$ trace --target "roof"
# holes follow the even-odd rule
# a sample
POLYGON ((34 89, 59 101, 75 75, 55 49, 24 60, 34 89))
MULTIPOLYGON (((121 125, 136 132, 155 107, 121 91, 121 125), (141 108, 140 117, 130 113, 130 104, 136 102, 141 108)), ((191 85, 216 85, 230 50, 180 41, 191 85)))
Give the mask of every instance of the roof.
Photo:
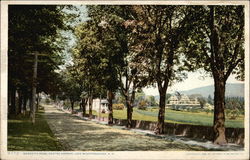
POLYGON ((109 102, 108 103, 107 99, 102 99, 101 102, 103 104, 108 104, 109 102))
POLYGON ((175 96, 172 96, 168 99, 172 101, 174 100, 178 100, 179 99, 175 96))

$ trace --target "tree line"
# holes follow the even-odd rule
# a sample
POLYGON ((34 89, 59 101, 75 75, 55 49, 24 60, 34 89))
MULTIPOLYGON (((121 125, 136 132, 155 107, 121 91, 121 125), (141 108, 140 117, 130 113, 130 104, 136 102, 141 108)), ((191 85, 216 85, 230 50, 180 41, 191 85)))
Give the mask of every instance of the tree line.
POLYGON ((68 51, 73 56, 72 64, 62 71, 60 73, 59 79, 61 86, 56 88, 60 91, 55 94, 62 99, 69 98, 73 107, 75 101, 81 100, 81 106, 83 114, 86 115, 86 104, 89 103, 89 116, 92 117, 92 102, 94 97, 107 97, 109 104, 109 124, 113 124, 113 118, 112 103, 114 98, 114 94, 118 91, 124 97, 127 110, 127 127, 132 128, 132 118, 135 96, 143 87, 152 86, 157 86, 160 95, 158 121, 155 133, 162 134, 166 131, 164 127, 166 99, 168 88, 173 84, 183 80, 187 77, 187 73, 201 68, 213 77, 215 90, 214 95, 214 144, 221 144, 227 143, 225 132, 225 87, 228 77, 232 74, 236 74, 238 79, 244 80, 244 6, 203 6, 147 5, 97 5, 95 6, 87 6, 88 20, 78 25, 74 29, 74 34, 76 38, 76 45, 68 51))
POLYGON ((43 92, 54 97, 59 93, 59 86, 60 74, 55 71, 60 69, 59 66, 65 63, 63 57, 63 51, 67 41, 66 37, 62 35, 60 31, 71 29, 69 24, 65 23, 73 19, 77 15, 71 14, 67 14, 63 11, 64 7, 73 9, 75 7, 69 6, 39 5, 9 5, 8 12, 8 115, 14 115, 24 113, 27 111, 27 105, 30 109, 33 123, 35 123, 34 113, 38 108, 39 93, 43 92), (36 70, 38 76, 34 76, 34 70, 36 70), (34 103, 35 98, 37 102, 36 107, 34 103), (31 95, 34 90, 36 95, 31 95))

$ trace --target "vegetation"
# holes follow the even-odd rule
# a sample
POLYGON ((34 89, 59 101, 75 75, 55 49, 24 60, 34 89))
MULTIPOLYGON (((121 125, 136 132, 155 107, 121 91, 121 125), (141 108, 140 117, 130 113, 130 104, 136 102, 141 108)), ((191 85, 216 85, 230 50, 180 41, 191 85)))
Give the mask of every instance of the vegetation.
POLYGON ((214 143, 219 144, 223 144, 227 143, 225 133, 225 88, 226 82, 228 78, 231 74, 237 74, 237 78, 243 80, 244 78, 244 16, 244 6, 209 6, 207 7, 195 7, 195 9, 192 13, 194 17, 198 17, 191 24, 193 28, 191 29, 193 32, 189 34, 189 37, 186 42, 185 49, 187 53, 187 63, 192 64, 196 64, 194 67, 203 68, 212 75, 214 82, 214 86, 215 90, 214 95, 214 107, 215 105, 214 114, 214 143))
MULTIPOLYGON (((106 97, 108 101, 108 123, 113 124, 113 116, 123 117, 125 113, 121 104, 125 104, 126 109, 127 128, 131 128, 133 116, 144 119, 152 119, 157 118, 156 134, 164 134, 164 121, 170 121, 206 125, 213 125, 214 131, 214 144, 226 144, 225 125, 241 123, 238 119, 242 118, 240 114, 245 106, 242 99, 225 97, 225 87, 228 77, 232 74, 236 74, 238 79, 244 80, 244 7, 239 5, 228 6, 152 5, 101 5, 85 6, 89 17, 83 22, 76 24, 77 15, 69 13, 77 9, 72 6, 38 5, 9 5, 8 76, 8 112, 10 117, 27 112, 27 105, 29 101, 30 115, 33 123, 35 123, 35 112, 39 104, 39 93, 48 94, 58 104, 62 101, 69 101, 73 114, 75 103, 80 104, 80 108, 85 116, 87 102, 89 107, 88 112, 90 119, 95 112, 92 112, 93 99, 106 97), (205 108, 206 102, 214 105, 214 114, 206 113, 201 116, 196 109, 191 110, 198 113, 178 112, 170 110, 165 111, 166 103, 169 98, 168 87, 185 79, 187 72, 198 70, 203 68, 214 80, 215 88, 214 101, 210 96, 206 99, 202 97, 198 99, 202 108, 205 108), (148 86, 157 86, 159 93, 159 103, 152 97, 147 97, 141 90, 148 86), (70 45, 62 31, 68 31, 72 28, 75 39, 74 45, 70 45), (149 113, 147 105, 158 105, 158 109, 152 109, 149 113), (118 92, 117 105, 112 104, 118 92), (65 65, 61 65, 66 61, 70 61, 65 65), (113 112, 113 108, 120 109, 113 112), (66 13, 64 9, 69 9, 66 13), (133 108, 138 105, 138 109, 133 108), (75 24, 71 27, 70 23, 75 24), (70 56, 72 60, 66 56, 70 56)), ((176 95, 181 96, 177 91, 176 95)))
MULTIPOLYGON (((169 109, 167 109, 167 110, 164 121, 170 123, 187 124, 196 125, 209 126, 213 126, 213 113, 200 110, 196 112, 184 111, 176 111, 169 109)), ((134 112, 133 116, 133 120, 140 120, 156 122, 157 118, 158 108, 151 109, 145 110, 135 109, 134 112)), ((226 116, 226 127, 235 128, 244 128, 244 116, 239 114, 237 118, 233 119, 232 120, 230 115, 226 116)), ((114 110, 114 118, 121 119, 126 119, 126 114, 125 110, 114 110)), ((100 116, 104 117, 107 117, 107 114, 103 114, 100 116)), ((98 115, 97 111, 94 115, 98 115)))
POLYGON ((11 151, 59 151, 64 150, 63 146, 61 145, 51 131, 45 119, 43 114, 44 112, 43 110, 39 110, 36 114, 36 125, 32 124, 27 113, 27 115, 12 116, 8 121, 8 150, 11 151))
POLYGON ((63 61, 62 51, 66 44, 66 40, 59 31, 69 29, 69 26, 63 21, 72 17, 61 10, 68 6, 38 5, 9 5, 9 21, 8 64, 8 89, 9 115, 21 114, 22 110, 25 113, 28 100, 30 101, 30 110, 33 123, 35 122, 35 111, 36 109, 34 103, 35 99, 38 99, 38 94, 42 92, 54 96, 58 94, 59 75, 56 71, 63 61), (34 69, 29 69, 33 66, 34 64, 34 69), (18 96, 17 102, 16 104, 16 98, 18 96), (36 71, 38 76, 35 75, 36 71))
POLYGON ((118 104, 113 104, 113 109, 116 110, 123 110, 125 108, 124 104, 120 103, 118 104))

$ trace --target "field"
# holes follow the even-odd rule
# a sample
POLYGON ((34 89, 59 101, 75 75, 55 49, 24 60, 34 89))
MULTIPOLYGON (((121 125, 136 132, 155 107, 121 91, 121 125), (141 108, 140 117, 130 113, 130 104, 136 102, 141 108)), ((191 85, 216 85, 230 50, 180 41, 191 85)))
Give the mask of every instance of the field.
MULTIPOLYGON (((213 113, 199 112, 175 111, 170 109, 166 109, 165 118, 165 122, 174 123, 190 124, 195 125, 212 126, 213 124, 213 113)), ((134 120, 156 121, 157 121, 158 111, 158 109, 154 108, 153 108, 146 110, 140 110, 136 108, 134 108, 133 117, 134 120)), ((241 115, 234 120, 229 119, 229 117, 226 117, 226 127, 235 128, 244 128, 244 117, 245 116, 241 115)), ((121 119, 126 119, 126 109, 122 110, 114 110, 114 118, 121 119)), ((106 114, 101 114, 101 116, 105 117, 109 116, 106 114)), ((93 114, 97 115, 97 113, 93 111, 93 114)))

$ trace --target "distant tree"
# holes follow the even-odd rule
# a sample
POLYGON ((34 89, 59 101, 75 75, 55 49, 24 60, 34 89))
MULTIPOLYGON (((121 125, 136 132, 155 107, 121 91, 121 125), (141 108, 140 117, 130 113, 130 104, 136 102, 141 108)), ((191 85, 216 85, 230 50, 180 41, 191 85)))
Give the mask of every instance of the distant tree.
POLYGON ((148 96, 148 98, 147 98, 150 105, 150 106, 154 106, 157 105, 156 101, 154 96, 148 96))
POLYGON ((213 105, 213 98, 212 100, 211 95, 209 95, 207 99, 207 102, 211 105, 213 105))
POLYGON ((168 93, 166 95, 166 103, 169 103, 169 99, 172 95, 168 93))
POLYGON ((244 98, 242 97, 226 97, 225 100, 225 108, 228 109, 239 109, 244 110, 244 98))
POLYGON ((138 91, 140 92, 135 93, 135 101, 134 99, 135 103, 135 104, 139 104, 139 102, 145 100, 146 98, 146 96, 144 92, 142 91, 138 91))
POLYGON ((80 85, 76 82, 74 78, 70 72, 70 67, 67 67, 69 68, 65 71, 61 73, 63 81, 62 87, 63 97, 66 97, 64 98, 69 99, 71 106, 71 111, 73 114, 74 110, 74 105, 76 101, 80 101, 81 100, 80 95, 81 97, 81 92, 80 85))
POLYGON ((146 110, 147 102, 145 100, 141 100, 138 105, 138 109, 145 110, 146 110))
POLYGON ((200 104, 200 107, 203 109, 206 103, 206 101, 204 97, 198 97, 198 99, 197 99, 200 104))

